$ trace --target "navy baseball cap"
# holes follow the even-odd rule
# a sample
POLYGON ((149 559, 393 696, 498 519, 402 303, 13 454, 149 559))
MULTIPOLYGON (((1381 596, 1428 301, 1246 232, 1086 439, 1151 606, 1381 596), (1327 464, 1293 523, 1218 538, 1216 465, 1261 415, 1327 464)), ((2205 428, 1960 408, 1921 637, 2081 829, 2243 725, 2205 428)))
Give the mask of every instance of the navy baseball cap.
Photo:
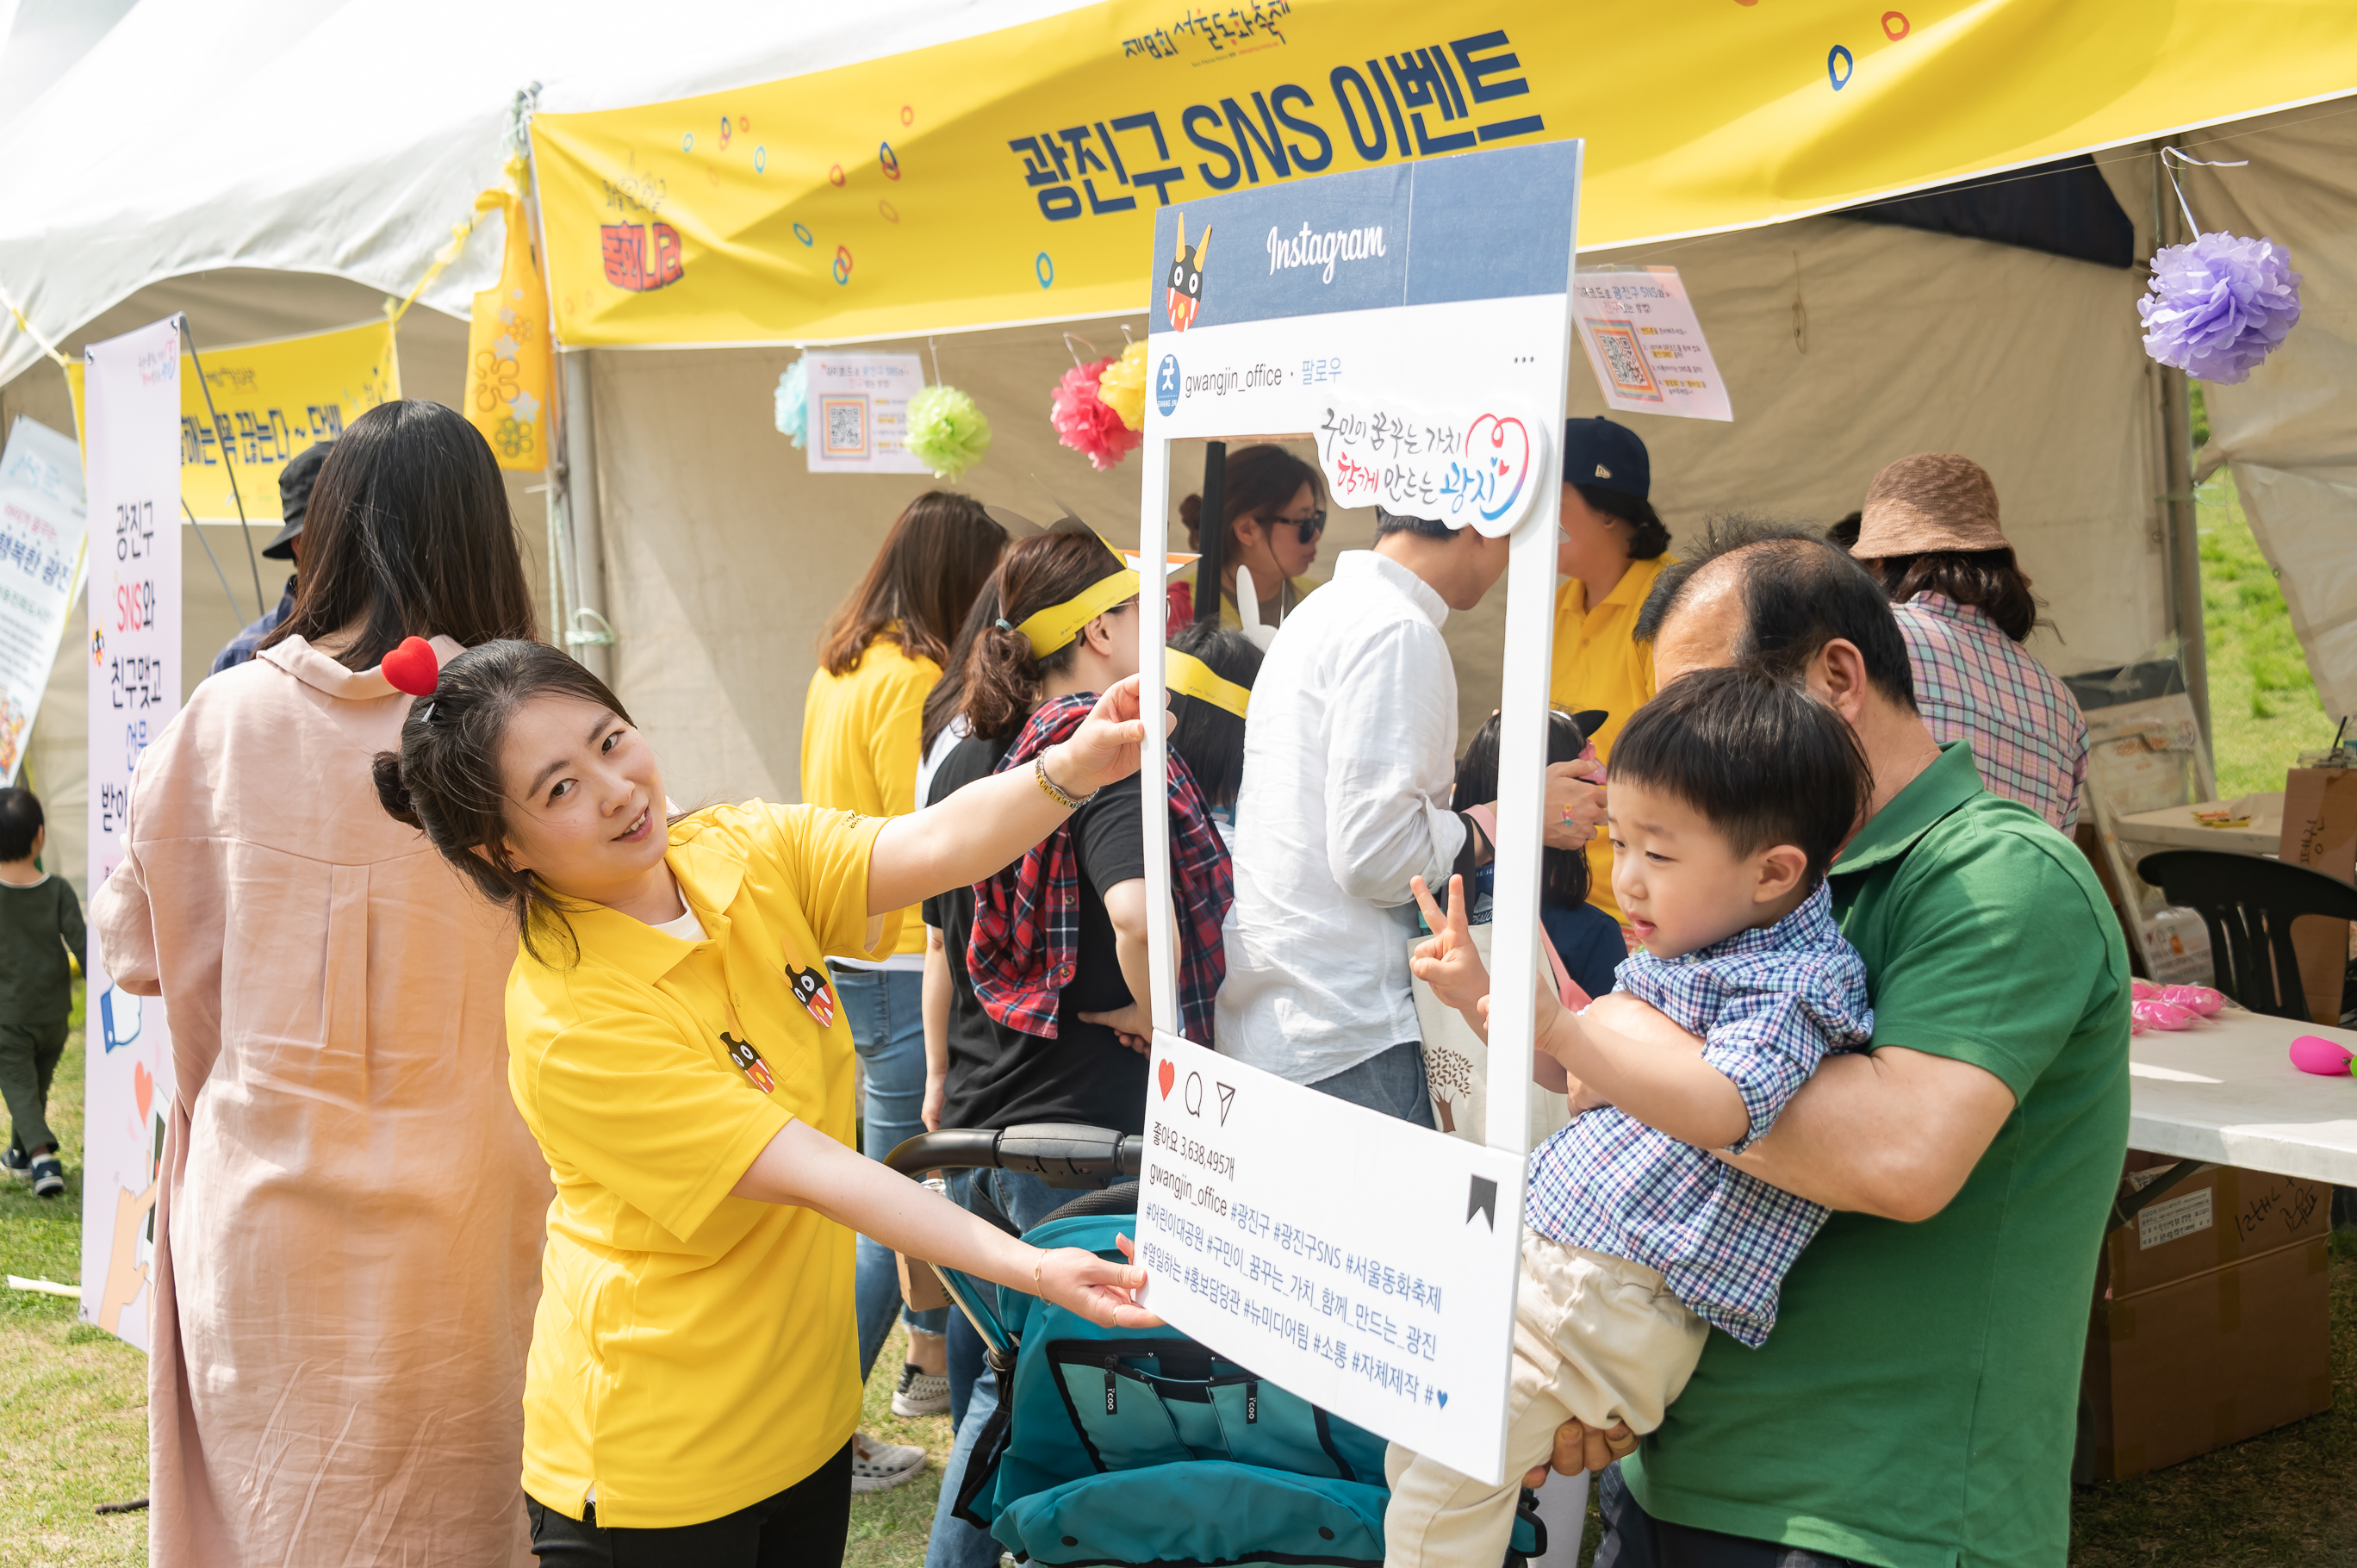
POLYGON ((260 551, 264 557, 278 560, 294 560, 293 542, 302 533, 310 495, 332 444, 319 441, 298 454, 285 466, 278 479, 282 500, 282 530, 260 551))
POLYGON ((1650 489, 1650 458, 1643 442, 1634 432, 1599 416, 1591 418, 1566 418, 1565 428, 1563 480, 1566 483, 1598 488, 1648 499, 1650 489))

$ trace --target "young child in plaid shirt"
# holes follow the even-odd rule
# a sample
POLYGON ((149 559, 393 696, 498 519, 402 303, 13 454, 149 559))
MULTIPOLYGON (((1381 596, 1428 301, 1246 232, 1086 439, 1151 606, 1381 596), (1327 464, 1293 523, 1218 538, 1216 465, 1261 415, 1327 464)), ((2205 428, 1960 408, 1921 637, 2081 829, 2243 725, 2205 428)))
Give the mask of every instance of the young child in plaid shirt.
MULTIPOLYGON (((1649 1434, 1685 1385, 1713 1326, 1754 1347, 1773 1328, 1780 1283, 1828 1212, 1718 1160, 1760 1138, 1827 1052, 1863 1047, 1874 1026, 1862 962, 1835 926, 1824 877, 1870 800, 1870 770, 1846 724, 1802 687, 1756 671, 1720 668, 1684 676, 1633 714, 1613 749, 1610 802, 1614 895, 1642 946, 1618 969, 1618 985, 1706 1042, 1701 1053, 1657 1050, 1585 1023, 1540 985, 1537 1080, 1561 1090, 1570 1079, 1611 1102, 1579 1115, 1534 1152, 1530 1167, 1504 1485, 1491 1487, 1394 1444, 1387 1457, 1386 1564, 1489 1567, 1504 1557, 1521 1476, 1545 1458, 1565 1419, 1649 1434)), ((1445 917, 1419 882, 1416 892, 1436 935, 1420 949, 1414 970, 1479 1029, 1486 1027, 1488 977, 1468 939, 1460 885, 1445 917)))

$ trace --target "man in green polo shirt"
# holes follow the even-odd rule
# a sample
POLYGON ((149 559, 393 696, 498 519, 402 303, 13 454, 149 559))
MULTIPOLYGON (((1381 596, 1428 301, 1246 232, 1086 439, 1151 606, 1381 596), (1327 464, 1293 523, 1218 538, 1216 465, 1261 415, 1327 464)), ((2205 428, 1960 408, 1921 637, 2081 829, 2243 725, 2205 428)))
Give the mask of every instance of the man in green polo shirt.
MULTIPOLYGON (((1880 591, 1841 550, 1796 528, 1721 523, 1703 550, 1662 576, 1640 618, 1663 687, 1693 669, 1752 661, 1803 680, 1853 725, 1875 771, 1874 810, 1829 875, 1843 931, 1866 961, 1877 1023, 1869 1053, 1829 1058, 1765 1138, 1734 1163, 1837 1211, 1785 1280, 1776 1331, 1755 1351, 1717 1333, 1666 1422, 1602 1487, 1608 1531, 1597 1568, 1786 1568, 1848 1561, 1896 1568, 2059 1568, 2067 1556, 2070 1468, 2088 1305, 2104 1220, 2121 1170, 2128 1115, 2129 985, 2122 931, 2083 854, 2030 811, 1983 789, 1966 745, 1937 746, 1915 713, 1907 652, 1880 591)), ((1696 1047, 1641 1004, 1610 995, 1596 1003, 1614 1026, 1696 1047)))

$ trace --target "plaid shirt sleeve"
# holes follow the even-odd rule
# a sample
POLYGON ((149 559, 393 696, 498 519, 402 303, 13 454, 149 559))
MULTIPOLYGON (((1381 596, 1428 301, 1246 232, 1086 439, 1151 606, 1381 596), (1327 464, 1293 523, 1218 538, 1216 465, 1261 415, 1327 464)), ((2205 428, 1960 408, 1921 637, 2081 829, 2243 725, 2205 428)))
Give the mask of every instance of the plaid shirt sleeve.
POLYGON ((1739 1154, 1769 1131, 1784 1105, 1807 1079, 1825 1054, 1825 1039, 1802 996, 1791 992, 1749 992, 1732 994, 1707 1034, 1701 1059, 1725 1075, 1740 1094, 1749 1123, 1745 1135, 1727 1148, 1739 1154))

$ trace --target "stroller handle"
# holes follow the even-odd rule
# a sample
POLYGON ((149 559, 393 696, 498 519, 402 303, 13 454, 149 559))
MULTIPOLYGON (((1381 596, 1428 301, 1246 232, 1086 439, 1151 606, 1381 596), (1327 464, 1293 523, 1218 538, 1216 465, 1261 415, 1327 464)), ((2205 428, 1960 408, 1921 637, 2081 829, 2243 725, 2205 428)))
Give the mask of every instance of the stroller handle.
POLYGON ((1141 1135, 1076 1124, 1039 1123, 1002 1129, 948 1129, 917 1135, 894 1148, 885 1161, 893 1170, 910 1176, 932 1169, 997 1168, 1034 1174, 1053 1187, 1088 1188, 1142 1172, 1144 1141, 1141 1135))

